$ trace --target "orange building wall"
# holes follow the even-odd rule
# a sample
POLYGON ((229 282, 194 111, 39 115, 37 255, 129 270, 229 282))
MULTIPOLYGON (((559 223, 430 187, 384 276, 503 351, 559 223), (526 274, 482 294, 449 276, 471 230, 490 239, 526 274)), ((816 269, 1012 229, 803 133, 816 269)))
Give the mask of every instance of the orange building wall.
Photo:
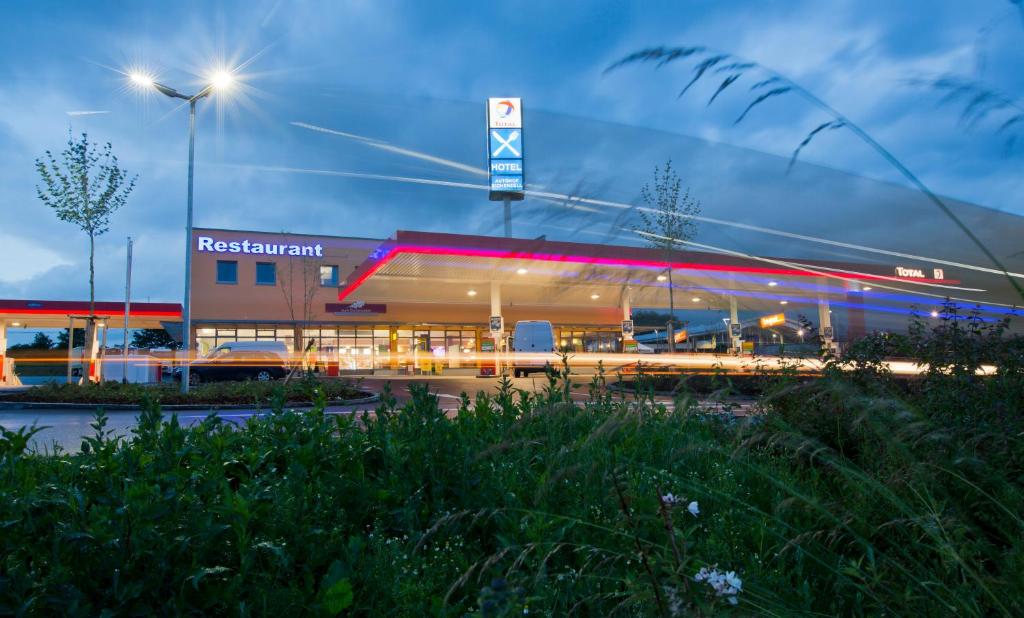
MULTIPOLYGON (((308 322, 323 324, 382 324, 405 325, 433 324, 486 325, 490 310, 489 302, 484 296, 479 303, 462 303, 455 305, 415 302, 388 302, 385 314, 337 315, 325 311, 325 304, 337 302, 337 287, 319 287, 319 264, 339 266, 339 278, 342 282, 383 241, 370 239, 199 229, 195 229, 192 241, 192 325, 220 323, 274 323, 304 321, 302 305, 303 288, 301 275, 303 258, 297 257, 234 253, 214 253, 197 250, 197 238, 204 236, 227 242, 249 241, 275 244, 322 245, 323 258, 305 258, 316 263, 312 279, 315 293, 308 322), (236 260, 238 264, 238 284, 220 284, 216 283, 216 264, 217 260, 236 260), (278 285, 255 285, 256 262, 273 262, 277 264, 278 285), (295 274, 293 278, 294 317, 286 301, 283 282, 288 280, 289 266, 295 274)), ((501 311, 509 327, 520 319, 547 319, 556 324, 618 326, 622 311, 613 307, 551 307, 535 308, 506 305, 501 311)))

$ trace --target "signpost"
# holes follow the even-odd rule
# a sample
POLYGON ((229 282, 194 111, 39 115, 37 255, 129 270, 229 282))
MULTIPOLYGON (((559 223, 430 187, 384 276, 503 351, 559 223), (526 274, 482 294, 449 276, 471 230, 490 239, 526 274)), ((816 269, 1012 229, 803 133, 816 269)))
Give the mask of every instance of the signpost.
POLYGON ((761 328, 767 328, 784 324, 786 320, 784 313, 779 313, 760 317, 759 323, 761 328))
POLYGON ((489 195, 490 201, 502 201, 504 205, 504 230, 506 238, 511 236, 511 201, 520 201, 524 199, 525 183, 522 112, 521 99, 512 97, 506 98, 497 97, 488 99, 487 112, 487 139, 488 149, 489 195))

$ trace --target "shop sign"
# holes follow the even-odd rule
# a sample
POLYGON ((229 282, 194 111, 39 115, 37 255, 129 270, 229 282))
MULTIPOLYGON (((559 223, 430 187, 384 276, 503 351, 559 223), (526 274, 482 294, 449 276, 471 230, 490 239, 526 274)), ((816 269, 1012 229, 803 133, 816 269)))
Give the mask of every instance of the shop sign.
POLYGON ((522 110, 521 99, 513 97, 505 98, 488 98, 487 111, 487 138, 490 199, 494 201, 509 199, 518 201, 524 198, 525 185, 522 110))
POLYGON ((219 241, 207 236, 197 236, 197 251, 225 254, 240 254, 318 257, 323 257, 323 247, 320 243, 312 244, 299 244, 267 243, 244 239, 240 241, 219 241))
POLYGON ((770 315, 761 317, 759 321, 761 328, 767 328, 784 324, 786 320, 784 313, 770 315))
POLYGON ((481 352, 489 353, 493 353, 495 350, 495 343, 493 339, 488 339, 484 338, 486 339, 481 339, 480 346, 481 352))
POLYGON ((362 301, 356 301, 349 303, 326 303, 325 312, 337 315, 360 315, 385 314, 388 306, 384 304, 366 303, 362 301))
POLYGON ((623 345, 623 349, 624 353, 638 353, 639 349, 638 342, 634 341, 624 341, 623 345))
POLYGON ((903 278, 925 278, 925 275, 922 269, 912 268, 907 268, 900 266, 895 267, 896 276, 903 278))
POLYGON ((682 343, 686 341, 688 336, 687 330, 683 329, 684 330, 675 331, 674 336, 674 343, 682 343))

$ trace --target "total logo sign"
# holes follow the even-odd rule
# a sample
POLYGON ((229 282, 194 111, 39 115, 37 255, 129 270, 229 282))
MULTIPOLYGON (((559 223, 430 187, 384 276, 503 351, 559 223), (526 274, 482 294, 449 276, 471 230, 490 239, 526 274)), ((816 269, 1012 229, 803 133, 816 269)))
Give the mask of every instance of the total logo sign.
POLYGON ((488 99, 488 112, 489 128, 522 128, 522 120, 521 99, 514 97, 505 98, 497 97, 488 99))
MULTIPOLYGON (((922 279, 926 278, 924 270, 919 268, 910 268, 899 266, 895 267, 896 276, 900 278, 915 278, 922 279)), ((933 278, 937 280, 944 280, 944 270, 940 268, 936 268, 932 270, 933 278)))

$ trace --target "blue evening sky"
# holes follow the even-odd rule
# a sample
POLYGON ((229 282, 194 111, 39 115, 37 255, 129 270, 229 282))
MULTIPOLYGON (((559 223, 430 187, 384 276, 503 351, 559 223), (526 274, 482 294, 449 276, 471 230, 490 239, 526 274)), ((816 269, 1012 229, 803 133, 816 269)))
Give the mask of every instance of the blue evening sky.
MULTIPOLYGON (((112 143, 124 166, 139 176, 137 189, 98 247, 98 298, 118 299, 123 288, 124 236, 136 237, 136 299, 172 301, 181 297, 187 113, 174 100, 133 90, 119 71, 144 68, 172 87, 195 91, 211 66, 237 66, 244 85, 229 95, 200 103, 196 175, 196 226, 385 237, 399 228, 501 234, 499 209, 480 191, 443 183, 480 184, 484 162, 483 103, 487 96, 523 96, 527 117, 527 179, 535 188, 633 204, 652 166, 672 157, 711 215, 847 241, 936 254, 949 250, 948 223, 928 210, 899 210, 915 197, 892 197, 890 183, 903 183, 888 165, 845 130, 822 134, 805 150, 798 170, 786 181, 784 160, 807 132, 826 118, 794 97, 768 101, 739 126, 732 121, 749 101, 749 81, 740 82, 709 107, 710 82, 677 99, 693 65, 635 66, 603 75, 610 62, 651 45, 708 45, 753 59, 789 75, 867 129, 941 195, 1023 216, 1022 149, 994 131, 1007 116, 995 114, 970 127, 959 121, 960 105, 939 105, 941 96, 913 80, 949 75, 976 80, 1011 97, 1023 93, 1024 12, 1010 0, 936 1, 819 0, 775 2, 440 2, 246 0, 235 2, 16 2, 4 6, 5 35, 0 38, 0 241, 4 248, 0 298, 86 298, 85 235, 58 220, 36 199, 34 157, 63 146, 69 128, 112 143), (853 183, 841 189, 830 169, 850 173, 853 183), (387 180, 380 176, 425 179, 433 185, 387 180), (863 178, 877 180, 878 193, 864 187, 863 178)), ((555 203, 531 200, 517 206, 516 231, 521 235, 629 242, 613 230, 617 212, 565 212, 555 203)), ((702 229, 700 238, 735 249, 790 254, 798 249, 723 230, 702 229)), ((983 262, 965 249, 962 259, 983 262)))

